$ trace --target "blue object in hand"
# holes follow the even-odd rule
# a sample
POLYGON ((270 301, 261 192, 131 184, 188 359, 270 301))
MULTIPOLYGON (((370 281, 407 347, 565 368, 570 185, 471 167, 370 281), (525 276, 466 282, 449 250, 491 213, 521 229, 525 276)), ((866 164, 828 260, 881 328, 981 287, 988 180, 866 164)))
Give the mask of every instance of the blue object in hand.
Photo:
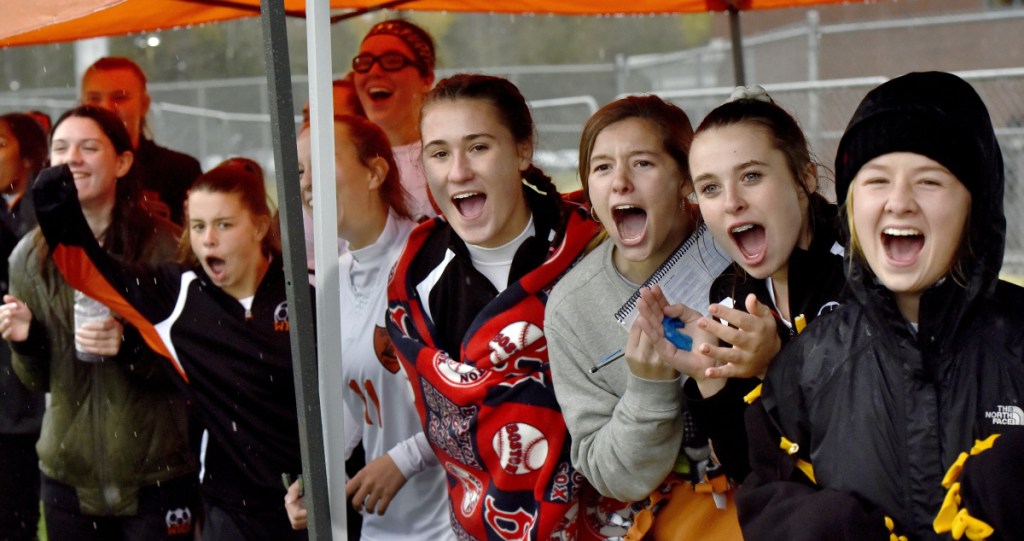
POLYGON ((681 329, 685 328, 685 323, 679 319, 668 316, 664 316, 663 321, 664 336, 668 340, 680 350, 692 351, 692 338, 682 333, 681 329))

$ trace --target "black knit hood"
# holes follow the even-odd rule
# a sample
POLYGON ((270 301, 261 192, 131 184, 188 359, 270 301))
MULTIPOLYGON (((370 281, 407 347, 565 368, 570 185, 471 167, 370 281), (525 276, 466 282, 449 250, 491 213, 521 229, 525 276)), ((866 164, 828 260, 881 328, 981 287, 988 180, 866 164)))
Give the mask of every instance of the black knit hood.
MULTIPOLYGON (((912 152, 924 155, 942 164, 960 180, 972 195, 967 238, 956 255, 964 274, 956 279, 948 278, 923 294, 920 307, 923 332, 927 326, 930 336, 952 336, 962 318, 978 300, 993 294, 1004 254, 1006 221, 1003 208, 1004 172, 1002 156, 986 106, 971 85, 955 75, 940 72, 908 73, 870 91, 855 112, 839 144, 835 166, 838 198, 842 206, 852 180, 862 166, 875 157, 892 152, 912 152)), ((891 293, 876 281, 870 270, 854 258, 848 265, 848 279, 851 290, 864 305, 881 307, 888 320, 896 308, 891 293)))

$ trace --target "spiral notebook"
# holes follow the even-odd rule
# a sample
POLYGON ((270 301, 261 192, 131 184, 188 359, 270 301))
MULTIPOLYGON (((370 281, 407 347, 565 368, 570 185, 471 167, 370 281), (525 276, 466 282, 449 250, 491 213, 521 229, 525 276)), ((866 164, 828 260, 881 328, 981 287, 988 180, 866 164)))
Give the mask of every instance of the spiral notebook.
MULTIPOLYGON (((701 224, 695 232, 668 257, 641 286, 646 288, 658 283, 671 304, 683 304, 706 315, 709 304, 709 291, 712 283, 732 262, 731 258, 721 246, 716 242, 705 224, 701 224)), ((617 321, 628 329, 637 317, 636 303, 640 295, 639 288, 615 314, 617 321)))

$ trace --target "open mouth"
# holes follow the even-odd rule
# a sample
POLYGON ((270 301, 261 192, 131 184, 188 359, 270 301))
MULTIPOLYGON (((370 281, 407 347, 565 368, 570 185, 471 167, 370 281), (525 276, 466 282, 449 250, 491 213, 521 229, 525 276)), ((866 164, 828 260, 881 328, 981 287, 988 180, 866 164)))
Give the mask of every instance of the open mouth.
POLYGON ((377 102, 385 100, 389 98, 394 94, 392 90, 387 89, 379 87, 372 87, 368 89, 368 95, 371 101, 377 102))
POLYGON ((477 192, 455 195, 451 200, 459 214, 465 219, 474 219, 480 217, 483 213, 487 195, 477 192))
POLYGON ((223 276, 225 264, 225 260, 215 257, 209 256, 205 258, 206 269, 207 268, 212 278, 219 279, 223 276))
POLYGON ((647 213, 644 209, 631 205, 623 205, 612 208, 612 217, 617 229, 619 237, 624 241, 628 242, 640 239, 646 229, 647 221, 647 213))
POLYGON ((911 264, 915 262, 924 245, 925 237, 923 233, 917 229, 902 227, 891 227, 883 229, 882 242, 888 259, 897 264, 911 264))
POLYGON ((764 254, 766 245, 766 237, 764 227, 756 224, 744 224, 730 230, 730 234, 743 256, 749 260, 753 260, 758 258, 764 254))

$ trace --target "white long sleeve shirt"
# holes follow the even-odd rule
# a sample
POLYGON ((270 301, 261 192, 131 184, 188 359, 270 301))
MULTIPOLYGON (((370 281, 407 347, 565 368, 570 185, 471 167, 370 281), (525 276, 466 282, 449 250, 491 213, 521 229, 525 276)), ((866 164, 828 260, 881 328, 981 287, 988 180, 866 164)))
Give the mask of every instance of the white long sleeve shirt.
POLYGON ((363 540, 454 539, 448 516, 446 481, 444 473, 427 442, 414 407, 414 399, 409 380, 393 350, 385 328, 387 280, 392 266, 397 260, 414 223, 389 215, 385 228, 375 244, 344 254, 340 260, 340 292, 342 312, 342 380, 338 389, 355 420, 355 424, 344 426, 347 433, 354 429, 360 433, 368 463, 386 453, 390 455, 408 481, 391 502, 385 515, 365 515, 362 530, 363 540))

